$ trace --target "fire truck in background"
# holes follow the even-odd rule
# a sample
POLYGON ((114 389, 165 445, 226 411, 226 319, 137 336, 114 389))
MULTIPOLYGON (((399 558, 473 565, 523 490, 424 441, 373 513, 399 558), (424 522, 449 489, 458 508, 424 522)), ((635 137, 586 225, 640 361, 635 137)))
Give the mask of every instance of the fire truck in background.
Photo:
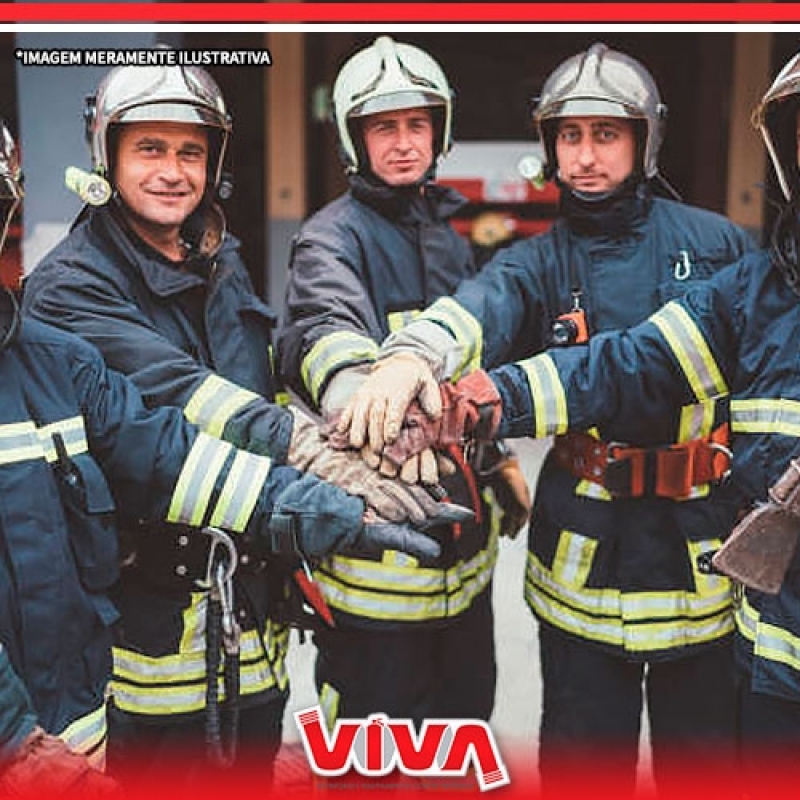
POLYGON ((453 220, 453 227, 471 242, 479 264, 485 263, 496 250, 522 238, 546 231, 556 216, 559 191, 551 181, 543 184, 536 178, 544 157, 541 144, 529 141, 460 141, 454 143, 453 148, 437 169, 438 182, 458 190, 470 202, 453 220))

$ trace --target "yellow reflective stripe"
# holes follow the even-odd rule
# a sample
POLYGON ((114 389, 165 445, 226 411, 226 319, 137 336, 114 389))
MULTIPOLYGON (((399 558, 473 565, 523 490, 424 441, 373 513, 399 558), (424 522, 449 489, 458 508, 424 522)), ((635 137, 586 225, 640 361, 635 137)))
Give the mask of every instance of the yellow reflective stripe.
POLYGON ((785 665, 796 671, 800 671, 800 637, 774 624, 765 622, 760 617, 760 613, 750 604, 745 595, 737 612, 736 620, 739 631, 753 644, 754 654, 758 657, 785 665))
MULTIPOLYGON (((112 689, 115 705, 132 713, 153 715, 191 712, 202 709, 205 705, 206 663, 205 650, 197 650, 159 657, 152 657, 121 648, 114 648, 114 674, 112 689)), ((253 694, 273 688, 284 690, 288 687, 288 675, 285 661, 289 643, 289 629, 267 621, 263 637, 255 630, 246 630, 241 635, 240 674, 241 692, 245 695, 253 694)), ((224 698, 224 686, 220 683, 220 699, 224 698)))
MULTIPOLYGON (((640 652, 673 648, 713 640, 729 633, 733 628, 730 582, 721 576, 698 576, 695 569, 696 592, 676 590, 663 592, 622 592, 614 588, 597 589, 564 585, 533 553, 528 553, 525 587, 526 601, 535 614, 556 626, 582 637, 640 652)), ((690 557, 714 547, 718 539, 688 544, 690 557)))
POLYGON ((457 563, 446 570, 414 567, 391 567, 381 563, 335 556, 325 560, 315 575, 329 605, 345 612, 369 619, 416 622, 449 618, 463 613, 471 603, 489 584, 497 557, 497 536, 492 536, 486 550, 481 551, 467 561, 457 563))
POLYGON ((76 752, 87 755, 91 764, 97 769, 103 769, 105 764, 105 757, 107 733, 107 726, 106 705, 104 703, 94 710, 75 720, 59 733, 58 737, 67 744, 70 749, 76 752))
POLYGON ((83 417, 77 416, 53 422, 38 428, 33 421, 6 424, 0 425, 0 465, 39 459, 45 459, 50 462, 56 461, 57 456, 52 438, 53 433, 60 433, 69 456, 88 451, 88 446, 83 417))
MULTIPOLYGON (((179 648, 181 654, 204 651, 205 645, 205 624, 207 609, 207 592, 191 592, 189 605, 182 611, 182 633, 179 648)), ((164 664, 169 663, 162 659, 160 663, 164 664)))
POLYGON ((565 433, 568 427, 568 415, 566 395, 554 362, 548 354, 541 354, 532 358, 517 363, 525 373, 528 381, 530 394, 533 402, 534 420, 534 438, 541 438, 551 435, 565 433))
POLYGON ((357 363, 374 361, 378 357, 379 345, 368 337, 351 331, 338 331, 323 337, 318 340, 301 362, 301 376, 304 384, 310 393, 315 403, 319 403, 319 395, 329 376, 346 365, 357 363))
POLYGON ((219 475, 226 460, 234 448, 229 444, 213 438, 203 433, 199 433, 186 459, 175 488, 167 516, 167 521, 178 522, 196 527, 202 525, 219 475))
POLYGON ((188 420, 210 435, 220 437, 228 420, 242 408, 259 398, 258 394, 237 385, 212 373, 199 386, 186 404, 184 414, 188 420))
POLYGON ((708 346, 695 322, 684 308, 673 301, 650 317, 650 321, 656 326, 667 341, 679 363, 692 390, 698 400, 705 401, 729 392, 727 386, 708 346))
POLYGON ((387 315, 387 324, 391 333, 395 333, 403 328, 419 316, 421 312, 420 309, 412 309, 403 311, 389 312, 387 315))
POLYGON ((687 405, 681 408, 677 441, 681 443, 709 436, 714 429, 716 402, 711 402, 687 405))
POLYGON ((553 574, 559 582, 578 587, 583 586, 589 573, 597 546, 597 541, 566 530, 560 536, 554 559, 553 566, 553 574))
POLYGON ((576 485, 575 490, 575 495, 601 501, 612 501, 613 497, 604 486, 582 478, 576 485))
POLYGON ((800 401, 779 398, 755 398, 731 400, 731 422, 732 430, 737 433, 775 433, 795 437, 800 437, 800 401))
POLYGON ((324 683, 319 694, 320 707, 329 730, 333 730, 334 726, 339 714, 340 693, 330 684, 324 683))
POLYGON ((238 451, 226 478, 225 484, 210 520, 211 525, 242 533, 247 524, 260 495, 272 465, 271 459, 242 451, 238 451))
POLYGON ((425 311, 421 318, 443 324, 456 340, 462 349, 462 356, 459 364, 452 378, 457 379, 462 373, 468 373, 480 368, 482 363, 483 337, 483 329, 479 320, 453 299, 448 297, 443 297, 438 300, 425 311))

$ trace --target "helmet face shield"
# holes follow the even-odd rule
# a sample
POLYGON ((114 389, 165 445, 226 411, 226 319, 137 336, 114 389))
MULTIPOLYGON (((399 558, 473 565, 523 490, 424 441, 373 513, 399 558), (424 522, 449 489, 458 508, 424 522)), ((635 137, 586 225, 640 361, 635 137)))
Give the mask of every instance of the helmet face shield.
POLYGON ((452 94, 446 77, 437 62, 419 48, 395 42, 388 36, 381 36, 371 45, 352 56, 340 70, 333 88, 333 112, 346 169, 350 172, 357 172, 370 166, 365 162, 362 143, 354 140, 361 128, 350 123, 357 119, 376 113, 422 107, 442 110, 442 124, 437 127, 434 145, 434 159, 447 153, 451 146, 452 94))
POLYGON ((17 208, 23 197, 22 177, 17 148, 12 136, 4 123, 0 119, 0 212, 3 216, 0 220, 0 253, 3 250, 11 223, 17 208))
POLYGON ((797 200, 800 195, 800 172, 798 168, 798 112, 800 108, 800 54, 793 57, 782 69, 753 112, 752 122, 762 136, 782 191, 787 201, 797 200))
POLYGON ((221 92, 209 74, 197 67, 149 67, 127 66, 114 69, 102 81, 95 96, 87 100, 86 116, 87 132, 94 171, 106 176, 110 174, 112 155, 109 144, 109 129, 114 125, 146 121, 186 123, 200 125, 217 130, 219 134, 219 146, 212 151, 213 160, 209 164, 209 182, 215 190, 219 184, 228 140, 232 126, 221 92))
POLYGON ((641 63, 623 53, 612 50, 602 43, 596 43, 586 51, 566 60, 554 70, 545 82, 533 118, 540 132, 547 158, 546 171, 550 176, 557 172, 554 135, 557 128, 553 121, 567 117, 602 116, 641 120, 646 123, 640 168, 645 178, 653 178, 658 172, 658 155, 662 141, 666 111, 653 78, 641 63))

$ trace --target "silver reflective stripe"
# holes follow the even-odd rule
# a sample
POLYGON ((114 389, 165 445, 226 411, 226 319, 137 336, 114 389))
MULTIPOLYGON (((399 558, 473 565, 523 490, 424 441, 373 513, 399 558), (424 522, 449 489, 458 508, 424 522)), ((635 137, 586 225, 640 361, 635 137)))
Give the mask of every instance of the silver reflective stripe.
POLYGON ((452 377, 457 378, 460 374, 471 372, 481 367, 482 361, 483 339, 483 329, 478 319, 470 313, 453 299, 446 297, 439 299, 421 315, 426 320, 443 324, 462 348, 461 359, 457 368, 452 377))
POLYGON ((733 431, 739 433, 775 433, 795 437, 800 437, 800 401, 780 398, 757 398, 731 400, 731 423, 733 431))
POLYGON ((174 490, 166 521, 198 526, 202 525, 207 514, 209 503, 217 481, 226 460, 234 448, 229 444, 213 438, 203 433, 199 433, 185 461, 174 490))
POLYGON ((420 309, 413 309, 404 311, 390 312, 387 315, 387 322, 390 332, 394 333, 402 329, 420 315, 420 309))
POLYGON ((221 436, 229 419, 242 408, 260 397, 256 394, 212 373, 203 381, 193 394, 185 406, 184 413, 187 419, 198 426, 202 430, 214 436, 221 436))
POLYGON ((326 559, 315 574, 329 604, 333 607, 364 618, 380 620, 415 621, 449 618, 462 613, 490 582, 497 556, 497 536, 492 536, 486 548, 467 561, 458 563, 446 570, 428 568, 391 566, 381 563, 335 556, 326 559))
POLYGON ((69 456, 88 451, 88 447, 83 418, 76 416, 53 422, 38 429, 33 421, 0 425, 0 465, 39 459, 44 459, 50 462, 55 461, 57 456, 52 438, 53 433, 61 433, 69 456))
POLYGON ((763 622, 758 611, 748 602, 746 594, 736 614, 737 629, 753 644, 754 652, 757 657, 785 665, 795 671, 800 671, 800 637, 774 624, 763 622))
POLYGON ((650 320, 659 330, 666 340, 675 355, 696 398, 702 402, 728 393, 728 387, 699 328, 685 309, 673 300, 652 316, 650 320))
POLYGON ((320 391, 332 374, 343 367, 362 362, 374 361, 377 357, 379 348, 378 344, 368 337, 348 331, 339 331, 320 338, 303 359, 301 365, 301 374, 303 383, 310 393, 315 403, 319 404, 320 391))
POLYGON ((686 442, 709 436, 713 429, 715 418, 716 401, 711 401, 706 403, 692 404, 681 408, 677 442, 686 442))
POLYGON ((527 378, 534 412, 534 438, 541 438, 566 432, 568 425, 568 415, 566 395, 553 359, 548 354, 541 354, 518 363, 525 373, 527 378))
POLYGON ((72 722, 62 731, 58 735, 73 751, 88 755, 91 764, 97 769, 103 769, 105 760, 105 743, 107 736, 107 726, 106 707, 104 702, 101 706, 72 722))
POLYGON ((240 532, 244 531, 260 496, 272 465, 272 459, 238 450, 211 518, 210 524, 231 531, 240 532))

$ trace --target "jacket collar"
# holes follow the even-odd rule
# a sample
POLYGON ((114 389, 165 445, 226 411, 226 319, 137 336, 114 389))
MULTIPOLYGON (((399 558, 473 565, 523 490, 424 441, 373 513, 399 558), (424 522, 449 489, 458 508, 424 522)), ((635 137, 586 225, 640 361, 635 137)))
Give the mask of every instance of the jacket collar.
MULTIPOLYGON (((206 286, 208 277, 186 269, 181 269, 182 265, 172 262, 145 242, 125 224, 123 216, 112 206, 108 205, 89 211, 88 225, 100 235, 101 239, 110 242, 129 269, 133 270, 143 279, 149 290, 156 296, 167 297, 198 287, 206 286)), ((236 245, 227 235, 217 256, 220 260, 224 252, 236 245)))
POLYGON ((383 216, 395 220, 409 222, 430 220, 439 221, 447 220, 466 204, 467 200, 459 193, 453 189, 430 181, 407 187, 392 187, 380 180, 356 174, 350 177, 350 191, 356 199, 374 209, 383 216))

